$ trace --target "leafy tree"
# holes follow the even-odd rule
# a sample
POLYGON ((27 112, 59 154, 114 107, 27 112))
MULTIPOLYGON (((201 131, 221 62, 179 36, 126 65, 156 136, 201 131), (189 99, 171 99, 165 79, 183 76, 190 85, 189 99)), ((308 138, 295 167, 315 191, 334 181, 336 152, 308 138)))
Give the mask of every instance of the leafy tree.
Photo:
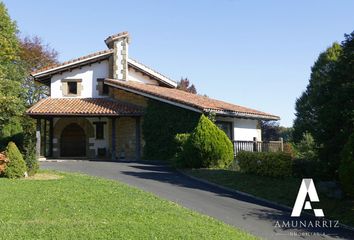
POLYGON ((190 85, 190 80, 189 82, 188 78, 181 78, 181 79, 177 84, 177 89, 181 89, 180 90, 195 94, 197 94, 197 91, 195 86, 193 85, 195 84, 190 85))
POLYGON ((310 133, 306 132, 305 132, 301 141, 297 144, 296 143, 297 156, 295 157, 302 159, 310 160, 314 160, 316 157, 316 145, 314 139, 310 133))
POLYGON ((262 134, 262 140, 265 141, 272 141, 279 140, 280 136, 280 131, 279 122, 277 121, 260 121, 261 128, 262 134))
POLYGON ((297 142, 300 134, 306 131, 310 132, 313 136, 316 143, 319 147, 319 157, 321 161, 321 168, 323 177, 332 179, 337 177, 340 156, 343 146, 347 142, 350 135, 354 130, 354 32, 349 35, 345 35, 345 39, 340 45, 335 43, 323 53, 320 54, 318 59, 312 68, 311 78, 306 90, 297 102, 296 107, 297 113, 297 117, 294 123, 294 137, 297 142))
POLYGON ((317 137, 316 133, 320 131, 318 124, 319 118, 319 111, 331 97, 331 91, 330 84, 335 66, 342 51, 342 47, 337 43, 333 43, 327 50, 320 54, 314 65, 311 69, 311 74, 308 86, 299 99, 297 99, 295 108, 296 112, 296 118, 294 122, 294 130, 293 135, 295 143, 301 141, 304 132, 308 132, 317 137))
POLYGON ((354 169, 354 133, 352 133, 348 141, 344 147, 341 154, 341 161, 339 169, 339 178, 342 185, 346 193, 351 196, 354 197, 354 173, 353 175, 354 169))
POLYGON ((20 49, 16 33, 18 32, 16 24, 9 16, 6 8, 4 4, 0 2, 0 80, 0 105, 2 106, 0 109, 0 134, 4 135, 3 129, 6 128, 6 133, 12 132, 10 125, 18 127, 18 122, 17 118, 21 115, 24 110, 23 96, 26 91, 21 86, 21 81, 24 76, 24 71, 19 54, 20 49))
POLYGON ((29 106, 33 104, 42 98, 49 95, 49 87, 45 85, 34 82, 33 78, 30 74, 31 72, 44 67, 58 63, 57 57, 58 53, 47 44, 44 44, 42 40, 37 36, 32 37, 26 37, 20 40, 20 45, 21 49, 20 53, 20 57, 26 70, 27 74, 22 84, 23 88, 28 89, 25 96, 26 102, 29 106))

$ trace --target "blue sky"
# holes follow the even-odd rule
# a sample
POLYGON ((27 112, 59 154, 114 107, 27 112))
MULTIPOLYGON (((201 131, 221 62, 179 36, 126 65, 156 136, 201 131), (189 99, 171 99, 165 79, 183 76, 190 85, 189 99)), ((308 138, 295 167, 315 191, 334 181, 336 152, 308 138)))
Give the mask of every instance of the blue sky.
POLYGON ((294 107, 296 99, 306 87, 310 73, 310 69, 318 55, 335 41, 343 41, 343 35, 354 30, 354 1, 246 1, 180 1, 110 1, 106 0, 94 1, 50 1, 38 0, 34 1, 4 0, 12 18, 16 20, 22 35, 37 35, 59 52, 59 60, 64 61, 106 48, 103 40, 109 35, 123 31, 129 31, 131 35, 130 56, 176 80, 186 76, 195 84, 199 93, 206 94, 211 97, 279 115, 282 119, 280 125, 291 126, 294 118, 294 107))

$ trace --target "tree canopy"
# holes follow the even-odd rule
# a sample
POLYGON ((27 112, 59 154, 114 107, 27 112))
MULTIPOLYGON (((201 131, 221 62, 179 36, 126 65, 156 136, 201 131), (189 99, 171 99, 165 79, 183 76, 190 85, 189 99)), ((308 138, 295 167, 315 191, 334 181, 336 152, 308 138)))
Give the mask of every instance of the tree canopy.
POLYGON ((58 53, 47 44, 43 43, 42 39, 37 36, 32 37, 26 37, 20 40, 20 57, 22 61, 24 67, 26 71, 26 75, 22 83, 22 87, 27 90, 25 96, 26 104, 31 105, 33 104, 42 98, 49 95, 49 87, 42 84, 35 83, 33 78, 30 74, 32 71, 54 64, 58 63, 57 57, 58 53))
POLYGON ((321 168, 324 172, 324 176, 330 178, 336 177, 340 158, 340 153, 343 147, 348 140, 349 136, 353 131, 354 121, 354 32, 348 35, 345 35, 345 39, 341 44, 335 43, 324 52, 320 54, 312 69, 310 80, 306 90, 296 102, 296 118, 294 122, 294 140, 299 141, 304 132, 308 132, 312 135, 319 149, 319 156, 322 164, 321 168))
POLYGON ((177 89, 181 89, 180 90, 195 94, 197 94, 197 90, 195 86, 193 85, 195 84, 191 84, 190 86, 190 82, 188 78, 181 78, 181 79, 177 84, 177 89))
POLYGON ((25 74, 19 54, 20 49, 17 34, 18 30, 15 22, 11 20, 11 19, 4 4, 0 2, 0 30, 1 28, 0 37, 0 105, 2 106, 0 109, 0 134, 3 135, 3 131, 5 127, 14 123, 16 118, 20 116, 24 110, 23 100, 24 90, 21 86, 21 81, 25 74))

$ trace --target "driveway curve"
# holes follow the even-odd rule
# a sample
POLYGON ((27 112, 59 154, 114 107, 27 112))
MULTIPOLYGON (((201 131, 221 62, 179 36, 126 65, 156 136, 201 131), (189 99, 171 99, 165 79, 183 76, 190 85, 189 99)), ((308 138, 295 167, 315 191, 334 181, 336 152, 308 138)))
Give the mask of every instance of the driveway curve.
MULTIPOLYGON (((215 218, 260 237, 266 239, 354 239, 354 232, 343 228, 324 230, 320 228, 310 229, 305 230, 296 228, 288 229, 283 229, 275 226, 277 221, 291 221, 290 214, 287 210, 272 204, 258 200, 252 197, 228 191, 188 177, 162 164, 138 162, 113 162, 91 161, 73 161, 68 160, 62 161, 41 162, 41 168, 48 169, 71 172, 78 172, 119 181, 139 188, 152 193, 160 197, 177 203, 185 207, 215 218)), ((302 217, 297 220, 315 220, 308 217, 302 217)))

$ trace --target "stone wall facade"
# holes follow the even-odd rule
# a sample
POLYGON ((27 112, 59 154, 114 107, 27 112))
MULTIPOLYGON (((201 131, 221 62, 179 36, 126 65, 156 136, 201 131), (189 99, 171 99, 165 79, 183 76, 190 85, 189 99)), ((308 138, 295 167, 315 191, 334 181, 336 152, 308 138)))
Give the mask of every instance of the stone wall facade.
POLYGON ((95 137, 94 129, 91 123, 87 119, 78 117, 73 117, 71 118, 61 118, 56 120, 54 124, 53 135, 53 158, 57 158, 61 157, 60 149, 61 135, 65 127, 72 123, 76 123, 77 124, 84 130, 86 139, 86 157, 91 158, 95 158, 95 150, 90 147, 94 144, 89 140, 95 137))
POLYGON ((146 107, 147 105, 148 100, 145 97, 119 89, 113 88, 111 88, 110 95, 110 96, 118 100, 129 103, 137 105, 142 107, 146 107))

